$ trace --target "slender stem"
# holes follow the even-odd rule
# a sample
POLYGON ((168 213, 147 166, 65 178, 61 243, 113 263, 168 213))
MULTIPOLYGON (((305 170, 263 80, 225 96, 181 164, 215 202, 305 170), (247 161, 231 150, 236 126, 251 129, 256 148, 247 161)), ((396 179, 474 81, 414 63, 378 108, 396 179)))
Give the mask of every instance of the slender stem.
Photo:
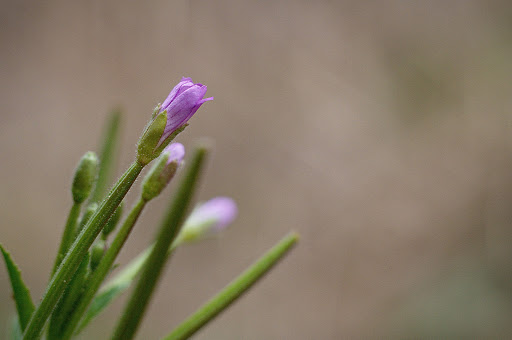
MULTIPOLYGON (((75 334, 77 334, 89 324, 92 319, 101 313, 102 310, 106 308, 109 303, 119 296, 130 287, 133 280, 137 277, 141 270, 145 265, 154 245, 151 245, 132 260, 113 278, 104 285, 102 287, 94 297, 84 317, 81 319, 75 334)), ((170 257, 172 252, 180 245, 177 238, 169 248, 167 256, 170 257)))
POLYGON ((158 280, 161 274, 165 263, 168 258, 167 252, 174 239, 178 235, 186 213, 192 199, 204 162, 207 151, 206 148, 198 148, 185 172, 181 182, 172 201, 169 209, 158 234, 156 242, 143 270, 132 295, 114 332, 112 340, 129 340, 133 338, 143 316, 150 298, 156 286, 158 280))
POLYGON ((97 181, 93 192, 90 199, 90 202, 100 202, 108 187, 115 169, 116 162, 116 152, 118 148, 120 133, 121 110, 116 108, 110 115, 108 123, 104 133, 102 147, 100 155, 100 166, 97 181))
POLYGON ((101 284, 109 272, 115 260, 142 211, 146 204, 146 201, 139 199, 130 212, 120 229, 111 245, 101 260, 97 267, 88 281, 87 287, 82 296, 80 302, 73 312, 72 316, 67 322, 66 328, 61 337, 62 340, 71 338, 74 331, 90 303, 93 299, 101 284))
POLYGON ((78 269, 71 280, 68 286, 67 286, 63 295, 60 299, 52 313, 48 323, 47 340, 60 340, 63 332, 71 313, 74 309, 74 307, 79 300, 87 278, 90 257, 88 252, 86 253, 84 258, 81 262, 78 269))
POLYGON ((187 339, 228 307, 250 288, 274 266, 280 260, 288 253, 298 240, 298 235, 295 233, 291 233, 284 238, 276 245, 266 253, 249 268, 229 284, 225 288, 209 301, 197 310, 197 311, 165 337, 161 340, 178 340, 187 339))
POLYGON ((46 321, 54 308, 59 299, 62 295, 67 284, 71 279, 89 248, 92 244, 104 225, 122 200, 134 182, 144 166, 135 161, 111 190, 96 212, 79 234, 52 278, 38 308, 35 311, 28 325, 23 337, 24 340, 30 340, 39 338, 46 321))
POLYGON ((74 202, 70 210, 66 224, 63 233, 59 249, 56 257, 54 266, 52 271, 52 275, 54 274, 68 250, 70 246, 73 242, 76 235, 77 225, 80 212, 81 208, 81 203, 74 202))

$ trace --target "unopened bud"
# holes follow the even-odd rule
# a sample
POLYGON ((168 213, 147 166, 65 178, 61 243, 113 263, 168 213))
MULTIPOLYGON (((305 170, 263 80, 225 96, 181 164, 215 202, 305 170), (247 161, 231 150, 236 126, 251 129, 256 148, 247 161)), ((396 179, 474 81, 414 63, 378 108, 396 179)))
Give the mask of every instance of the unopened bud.
POLYGON ((94 271, 100 262, 103 257, 105 253, 106 244, 104 240, 100 239, 96 241, 96 242, 92 247, 91 251, 90 264, 91 271, 94 271))
POLYGON ((187 219, 177 239, 178 243, 195 241, 212 234, 218 233, 225 228, 236 218, 237 212, 237 206, 233 199, 226 197, 216 197, 204 203, 200 204, 195 208, 187 219))
POLYGON ((77 234, 80 233, 80 232, 94 214, 98 208, 98 204, 96 203, 92 203, 90 204, 89 204, 82 216, 79 226, 77 234))
POLYGON ((75 174, 72 185, 72 193, 73 199, 75 203, 79 204, 83 202, 87 199, 90 194, 93 187, 96 181, 98 166, 98 158, 94 152, 89 151, 82 157, 75 172, 75 174))
POLYGON ((164 149, 161 155, 144 179, 142 186, 142 199, 147 202, 160 194, 174 176, 178 168, 184 160, 185 150, 182 144, 178 143, 172 143, 164 149))
POLYGON ((146 127, 139 141, 137 154, 139 163, 145 165, 155 158, 159 156, 160 152, 173 140, 175 136, 183 130, 187 125, 188 120, 192 117, 203 103, 207 101, 213 100, 213 97, 207 98, 203 98, 207 91, 207 87, 199 83, 193 83, 191 78, 184 77, 173 89, 169 94, 165 101, 153 112, 152 119, 146 127))

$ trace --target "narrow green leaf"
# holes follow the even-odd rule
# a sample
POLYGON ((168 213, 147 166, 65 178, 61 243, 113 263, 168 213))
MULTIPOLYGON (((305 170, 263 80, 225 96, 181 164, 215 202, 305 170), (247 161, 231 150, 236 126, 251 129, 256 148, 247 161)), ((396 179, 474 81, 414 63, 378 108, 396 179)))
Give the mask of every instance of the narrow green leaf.
POLYGON ((147 202, 141 199, 139 199, 132 209, 127 217, 124 221, 119 231, 108 249, 97 266, 88 279, 87 285, 84 290, 79 303, 75 305, 71 317, 67 319, 64 331, 61 335, 60 339, 65 340, 71 339, 74 332, 87 308, 93 299, 104 280, 110 271, 113 264, 117 256, 121 250, 139 217, 147 202))
POLYGON ((54 340, 61 339, 63 333, 74 310, 76 305, 80 299, 84 288, 87 284, 87 277, 89 268, 90 254, 86 253, 77 271, 73 277, 51 315, 49 323, 47 340, 54 340))
POLYGON ((100 165, 98 177, 94 191, 91 197, 91 202, 95 202, 99 203, 104 196, 107 190, 109 185, 112 181, 116 165, 120 135, 121 109, 118 108, 112 111, 105 129, 100 156, 100 165))
POLYGON ((19 322, 22 330, 24 330, 35 308, 29 290, 23 281, 21 275, 21 273, 17 266, 12 259, 9 253, 0 244, 0 249, 3 255, 9 276, 12 288, 18 314, 19 322))
POLYGON ((55 274, 52 278, 43 296, 39 305, 33 314, 25 330, 23 340, 31 340, 40 338, 42 330, 49 316, 63 293, 67 283, 73 277, 85 255, 107 221, 121 202, 142 170, 144 166, 135 161, 113 187, 94 215, 84 227, 69 250, 55 274))
POLYGON ((114 332, 112 340, 129 340, 133 338, 138 327, 141 321, 151 296, 159 279, 165 264, 168 259, 168 249, 178 234, 185 218, 188 209, 190 205, 202 171, 207 152, 207 147, 198 147, 186 169, 179 185, 177 189, 158 233, 155 244, 146 263, 132 295, 114 332))
MULTIPOLYGON (((78 327, 76 332, 77 334, 82 330, 112 302, 119 296, 129 288, 144 266, 146 261, 149 256, 154 245, 153 244, 129 262, 115 277, 110 280, 102 287, 94 298, 82 321, 78 327)), ((184 243, 184 239, 178 236, 173 242, 168 250, 168 256, 179 246, 184 243)))
POLYGON ((123 269, 117 276, 108 282, 99 290, 97 295, 94 298, 82 321, 77 329, 77 333, 84 329, 90 322, 93 319, 98 315, 114 300, 130 287, 133 281, 140 272, 151 251, 152 247, 149 247, 128 264, 123 269))
POLYGON ((292 248, 298 240, 298 235, 295 233, 291 233, 284 238, 276 245, 266 253, 249 268, 229 284, 225 288, 209 301, 201 307, 192 315, 162 340, 182 340, 187 339, 228 307, 250 288, 282 259, 292 248))
MULTIPOLYGON (((98 291, 84 317, 78 328, 76 333, 78 333, 82 330, 113 301, 129 288, 144 266, 146 261, 149 256, 154 245, 152 245, 142 252, 123 268, 114 278, 110 280, 98 291)), ((168 256, 181 243, 174 242, 168 250, 168 256)))
POLYGON ((22 340, 22 332, 20 328, 19 319, 17 315, 16 317, 12 318, 10 330, 10 339, 13 340, 22 340))
POLYGON ((81 204, 73 203, 70 211, 68 217, 63 233, 60 246, 57 254, 52 272, 52 276, 54 274, 68 250, 69 246, 73 243, 75 236, 76 238, 77 226, 81 208, 81 204))

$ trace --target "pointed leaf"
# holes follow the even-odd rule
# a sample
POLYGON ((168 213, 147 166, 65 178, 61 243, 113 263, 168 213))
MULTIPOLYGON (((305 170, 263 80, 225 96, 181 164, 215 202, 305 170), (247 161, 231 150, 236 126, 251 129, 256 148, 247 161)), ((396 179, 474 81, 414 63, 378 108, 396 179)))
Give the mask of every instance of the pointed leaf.
POLYGON ((35 308, 29 290, 23 281, 21 275, 21 273, 17 266, 12 259, 9 253, 0 245, 0 249, 3 255, 8 272, 12 288, 18 314, 19 320, 20 325, 22 330, 24 330, 35 308))
POLYGON ((124 198, 142 170, 144 166, 135 161, 121 177, 113 187, 94 215, 83 228, 70 248, 66 256, 52 278, 37 308, 34 312, 25 330, 23 340, 30 340, 39 338, 47 320, 61 297, 68 282, 73 277, 85 255, 105 224, 124 198))

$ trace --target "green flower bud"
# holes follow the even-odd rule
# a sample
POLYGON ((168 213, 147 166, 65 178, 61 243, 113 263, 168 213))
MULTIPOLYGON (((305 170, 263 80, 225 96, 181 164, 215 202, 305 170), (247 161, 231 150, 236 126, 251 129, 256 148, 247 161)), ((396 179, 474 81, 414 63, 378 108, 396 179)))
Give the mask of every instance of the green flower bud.
POLYGON ((185 150, 182 144, 178 143, 174 143, 167 146, 162 153, 158 160, 145 177, 142 186, 142 199, 147 202, 160 194, 174 176, 178 168, 182 162, 185 154, 185 150))
POLYGON ((124 201, 123 201, 114 212, 110 219, 107 222, 102 231, 102 239, 106 239, 109 234, 115 229, 122 215, 123 210, 124 206, 124 201))
POLYGON ((78 204, 83 203, 87 199, 90 194, 93 187, 96 181, 98 166, 99 161, 95 153, 90 151, 82 157, 75 172, 75 174, 72 185, 72 194, 74 202, 78 204))
POLYGON ((146 127, 138 143, 137 148, 137 156, 139 163, 145 165, 152 161, 153 159, 157 157, 166 145, 161 146, 157 148, 159 142, 161 137, 164 132, 166 126, 167 120, 167 112, 163 111, 157 115, 149 123, 146 127))
POLYGON ((90 203, 87 208, 83 214, 81 219, 77 233, 78 234, 86 224, 89 220, 94 214, 98 208, 98 204, 96 203, 90 203))
POLYGON ((104 255, 106 250, 106 244, 104 240, 100 239, 92 246, 91 252, 90 263, 91 272, 92 271, 94 271, 100 262, 104 255))

